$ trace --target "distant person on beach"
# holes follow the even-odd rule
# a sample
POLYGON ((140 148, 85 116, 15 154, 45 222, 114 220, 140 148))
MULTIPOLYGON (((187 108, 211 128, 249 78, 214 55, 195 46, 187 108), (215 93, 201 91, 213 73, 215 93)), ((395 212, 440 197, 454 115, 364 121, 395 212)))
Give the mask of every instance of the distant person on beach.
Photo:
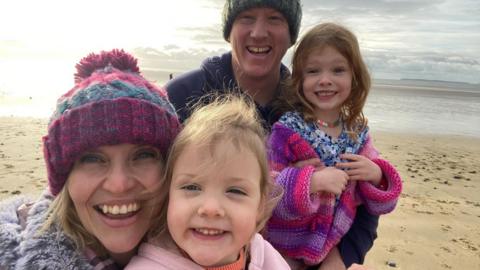
POLYGON ((76 65, 75 86, 60 97, 48 127, 48 133, 43 139, 44 156, 47 167, 49 190, 45 191, 38 200, 34 201, 24 197, 15 197, 0 203, 0 269, 121 269, 131 258, 150 227, 152 217, 160 210, 156 197, 148 194, 160 189, 168 150, 180 128, 174 109, 168 101, 165 92, 144 79, 141 75, 135 58, 121 50, 112 51, 89 55, 76 65))
POLYGON ((224 269, 275 270, 290 269, 287 263, 273 247, 258 234, 271 214, 276 198, 271 195, 274 189, 270 180, 265 143, 265 132, 258 119, 255 106, 235 96, 220 97, 212 103, 196 110, 186 122, 185 126, 175 140, 167 163, 165 184, 166 200, 160 204, 165 206, 157 227, 159 234, 140 246, 137 256, 133 257, 126 269, 174 269, 224 269))
POLYGON ((292 76, 281 96, 280 100, 284 102, 282 115, 272 128, 268 144, 271 170, 275 172, 275 182, 284 188, 284 194, 267 225, 265 235, 268 241, 288 259, 292 269, 299 269, 320 264, 340 241, 352 225, 358 205, 365 204, 369 212, 375 215, 388 213, 395 208, 402 186, 399 174, 390 163, 380 158, 372 143, 363 109, 370 87, 370 75, 362 59, 357 39, 353 33, 344 27, 334 23, 323 23, 314 27, 303 36, 295 50, 292 62, 292 76), (322 164, 297 167, 291 165, 301 161, 319 158, 322 164))
MULTIPOLYGON (((176 109, 181 121, 186 120, 191 113, 191 104, 196 103, 200 98, 213 92, 221 91, 226 88, 234 89, 252 98, 267 130, 278 119, 279 115, 273 112, 273 105, 283 90, 283 84, 290 75, 288 68, 280 62, 288 49, 296 42, 300 26, 302 14, 300 0, 226 0, 223 15, 223 36, 231 46, 231 51, 220 56, 208 58, 203 62, 200 68, 178 76, 169 81, 166 86, 170 99, 176 109)), ((378 216, 370 214, 363 205, 358 208, 353 224, 322 265, 326 270, 329 264, 334 268, 339 265, 343 267, 356 263, 363 263, 366 253, 372 246, 374 240, 377 236, 378 216)))

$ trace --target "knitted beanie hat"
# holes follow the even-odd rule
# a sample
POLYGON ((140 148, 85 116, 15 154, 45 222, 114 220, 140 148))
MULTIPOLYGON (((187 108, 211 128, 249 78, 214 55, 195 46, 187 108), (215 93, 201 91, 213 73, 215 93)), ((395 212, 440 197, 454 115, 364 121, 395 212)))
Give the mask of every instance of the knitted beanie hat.
POLYGON ((164 156, 180 129, 180 125, 173 107, 169 102, 165 91, 158 88, 141 76, 136 59, 122 50, 114 50, 97 54, 91 54, 84 58, 76 65, 75 86, 69 91, 58 99, 56 109, 51 118, 48 127, 48 133, 43 139, 45 160, 46 164, 50 190, 53 195, 57 195, 63 187, 75 161, 84 152, 105 145, 113 145, 125 143, 156 146, 164 156))
POLYGON ((278 11, 284 15, 288 23, 291 41, 291 45, 295 43, 298 36, 302 15, 300 0, 226 0, 223 12, 223 33, 225 41, 229 41, 230 34, 235 18, 242 12, 249 9, 259 7, 269 7, 278 11))

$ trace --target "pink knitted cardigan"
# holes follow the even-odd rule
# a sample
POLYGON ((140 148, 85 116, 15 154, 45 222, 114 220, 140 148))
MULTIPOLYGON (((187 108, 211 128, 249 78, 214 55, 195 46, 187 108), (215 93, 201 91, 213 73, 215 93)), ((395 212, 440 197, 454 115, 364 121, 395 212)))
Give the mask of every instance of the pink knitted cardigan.
POLYGON ((402 188, 402 181, 396 169, 387 161, 379 158, 378 152, 374 147, 369 136, 359 154, 367 157, 377 164, 382 170, 383 176, 382 183, 386 183, 386 188, 382 189, 378 188, 366 181, 349 181, 337 204, 335 205, 336 198, 334 194, 323 192, 310 194, 310 179, 315 169, 312 165, 301 168, 289 167, 289 164, 293 164, 299 161, 314 158, 319 158, 314 149, 297 133, 277 122, 272 128, 272 132, 269 141, 269 158, 271 169, 277 183, 283 187, 284 195, 275 209, 266 227, 266 239, 285 256, 302 261, 308 265, 318 264, 324 259, 331 249, 337 245, 350 228, 356 213, 356 207, 360 204, 364 204, 369 212, 376 215, 384 214, 392 211, 395 207, 402 188))

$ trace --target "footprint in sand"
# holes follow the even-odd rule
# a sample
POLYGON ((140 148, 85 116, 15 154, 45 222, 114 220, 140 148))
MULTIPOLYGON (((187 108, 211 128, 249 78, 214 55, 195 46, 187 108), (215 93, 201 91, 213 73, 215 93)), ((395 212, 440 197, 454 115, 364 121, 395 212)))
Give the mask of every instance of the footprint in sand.
POLYGON ((459 239, 463 241, 463 242, 469 250, 473 251, 477 251, 480 249, 476 247, 475 247, 473 243, 469 240, 463 238, 459 239))
POLYGON ((441 249, 448 253, 452 253, 452 251, 447 247, 442 246, 442 247, 439 248, 441 249))
POLYGON ((391 253, 395 253, 397 251, 397 247, 393 246, 391 246, 386 250, 391 253))
POLYGON ((433 215, 434 213, 430 211, 422 211, 419 210, 415 211, 416 213, 421 214, 433 215))
POLYGON ((0 191, 0 193, 5 194, 9 192, 8 190, 4 190, 0 191))
POLYGON ((480 203, 478 202, 466 201, 466 204, 469 204, 474 206, 475 207, 480 207, 480 203))
POLYGON ((21 194, 21 191, 17 190, 11 192, 12 195, 16 195, 21 194))
POLYGON ((453 267, 449 266, 451 265, 445 264, 440 265, 442 266, 442 268, 450 269, 453 267))
POLYGON ((14 168, 14 166, 10 164, 4 164, 5 168, 8 169, 14 168))
POLYGON ((451 226, 443 224, 441 224, 441 230, 445 232, 447 232, 451 230, 452 228, 451 226))

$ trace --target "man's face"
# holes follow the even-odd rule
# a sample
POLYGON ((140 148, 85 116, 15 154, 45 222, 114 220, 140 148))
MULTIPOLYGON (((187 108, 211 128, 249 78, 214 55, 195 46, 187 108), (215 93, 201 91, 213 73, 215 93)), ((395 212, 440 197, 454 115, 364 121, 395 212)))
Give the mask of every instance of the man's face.
POLYGON ((281 13, 274 9, 270 8, 252 8, 241 13, 237 16, 233 24, 229 38, 232 48, 232 63, 235 70, 245 76, 261 78, 271 74, 279 72, 281 61, 291 43, 288 24, 286 19, 281 13))

